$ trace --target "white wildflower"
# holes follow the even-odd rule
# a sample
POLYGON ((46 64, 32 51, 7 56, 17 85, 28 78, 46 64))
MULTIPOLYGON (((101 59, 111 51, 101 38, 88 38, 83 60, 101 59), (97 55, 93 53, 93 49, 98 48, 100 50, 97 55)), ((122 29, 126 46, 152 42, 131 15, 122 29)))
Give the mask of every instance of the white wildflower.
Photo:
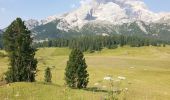
POLYGON ((123 80, 127 79, 125 78, 127 77, 119 76, 118 75, 118 79, 123 80))
POLYGON ((111 77, 107 76, 109 77, 104 77, 104 80, 113 80, 112 77, 111 77))

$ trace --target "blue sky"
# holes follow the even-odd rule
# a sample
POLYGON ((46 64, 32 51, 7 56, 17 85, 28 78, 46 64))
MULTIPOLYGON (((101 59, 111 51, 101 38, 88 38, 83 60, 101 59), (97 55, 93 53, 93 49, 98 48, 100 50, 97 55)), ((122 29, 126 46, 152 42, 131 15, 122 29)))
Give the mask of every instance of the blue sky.
MULTIPOLYGON (((24 20, 31 19, 42 19, 48 16, 52 15, 61 14, 65 12, 67 12, 74 9, 80 5, 80 0, 0 0, 0 28, 3 28, 10 24, 10 22, 16 18, 16 17, 20 17, 24 19, 24 20)), ((157 12, 170 12, 170 0, 144 0, 144 1, 152 11, 157 12)))

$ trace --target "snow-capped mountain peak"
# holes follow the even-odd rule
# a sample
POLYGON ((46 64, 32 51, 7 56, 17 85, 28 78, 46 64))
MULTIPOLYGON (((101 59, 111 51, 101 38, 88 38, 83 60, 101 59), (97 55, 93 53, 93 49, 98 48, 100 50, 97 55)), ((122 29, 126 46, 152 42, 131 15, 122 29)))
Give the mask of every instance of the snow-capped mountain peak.
POLYGON ((30 30, 39 25, 40 25, 39 21, 34 19, 30 19, 30 20, 25 21, 25 25, 26 25, 29 30, 30 28, 30 30))
MULTIPOLYGON (((170 13, 155 13, 149 10, 146 4, 141 0, 81 0, 80 3, 81 3, 79 8, 75 10, 65 14, 61 15, 50 16, 45 19, 40 21, 40 22, 38 23, 43 25, 56 20, 57 19, 61 21, 57 24, 56 28, 62 30, 67 31, 70 29, 80 29, 85 25, 88 23, 103 23, 103 22, 114 25, 121 25, 125 23, 130 23, 136 21, 142 21, 148 23, 161 22, 165 22, 170 20, 170 13)), ((33 26, 37 25, 37 22, 35 21, 31 21, 31 23, 33 23, 33 26)), ((31 24, 29 23, 26 25, 30 26, 31 24)))
POLYGON ((146 22, 155 22, 161 19, 162 18, 161 16, 165 15, 164 17, 166 16, 165 14, 161 15, 159 13, 155 13, 149 10, 145 3, 141 0, 81 0, 81 6, 77 9, 76 10, 69 13, 66 16, 62 17, 62 22, 57 27, 61 29, 65 29, 63 28, 67 25, 70 25, 66 27, 69 28, 73 28, 78 27, 79 29, 89 22, 103 22, 103 21, 114 24, 114 25, 117 24, 119 25, 125 23, 133 22, 137 20, 143 21, 146 22), (65 25, 61 25, 61 24, 65 24, 65 25), (64 26, 64 27, 60 27, 60 26, 64 26))

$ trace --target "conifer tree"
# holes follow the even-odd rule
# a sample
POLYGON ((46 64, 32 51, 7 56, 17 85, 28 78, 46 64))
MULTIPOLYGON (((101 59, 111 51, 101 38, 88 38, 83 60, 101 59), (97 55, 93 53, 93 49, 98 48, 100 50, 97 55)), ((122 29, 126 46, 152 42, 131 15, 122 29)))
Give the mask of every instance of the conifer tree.
POLYGON ((2 42, 2 35, 0 33, 0 49, 4 48, 3 47, 2 42))
POLYGON ((17 18, 16 20, 11 23, 11 24, 4 33, 3 39, 4 41, 4 47, 6 51, 8 54, 10 62, 10 67, 8 71, 6 73, 6 81, 9 82, 17 82, 24 81, 31 82, 35 81, 35 76, 37 64, 37 60, 34 58, 36 50, 32 47, 32 42, 31 33, 26 27, 21 19, 22 18, 17 18))
POLYGON ((48 83, 51 83, 52 73, 51 75, 51 70, 48 66, 45 71, 45 77, 44 75, 45 79, 44 81, 48 83))
POLYGON ((69 87, 76 88, 86 88, 87 85, 89 81, 88 82, 89 78, 89 75, 87 71, 87 67, 83 53, 79 50, 78 49, 74 49, 74 51, 73 49, 69 57, 69 62, 68 60, 67 65, 65 71, 66 71, 65 74, 65 79, 66 83, 69 87))

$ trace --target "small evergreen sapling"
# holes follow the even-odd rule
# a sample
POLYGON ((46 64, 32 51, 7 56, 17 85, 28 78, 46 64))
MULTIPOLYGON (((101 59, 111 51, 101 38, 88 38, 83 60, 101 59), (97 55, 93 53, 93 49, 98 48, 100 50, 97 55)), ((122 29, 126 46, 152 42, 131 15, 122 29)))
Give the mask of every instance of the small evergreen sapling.
POLYGON ((45 80, 44 81, 48 83, 49 83, 53 82, 51 80, 52 77, 51 70, 48 66, 45 71, 45 76, 44 74, 45 80))

